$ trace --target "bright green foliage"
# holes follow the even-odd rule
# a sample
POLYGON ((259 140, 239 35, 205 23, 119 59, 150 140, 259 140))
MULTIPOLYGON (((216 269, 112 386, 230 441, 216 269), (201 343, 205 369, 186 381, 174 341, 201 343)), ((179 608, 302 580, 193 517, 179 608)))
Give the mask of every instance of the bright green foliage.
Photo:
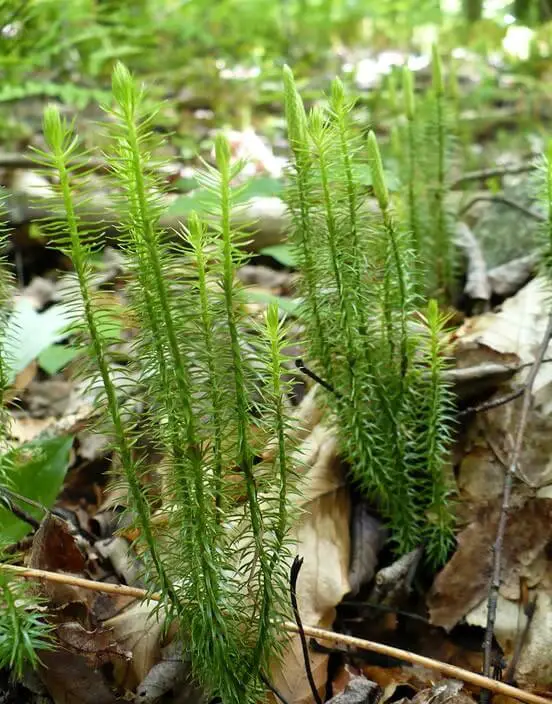
POLYGON ((295 58, 314 57, 317 63, 335 42, 355 43, 366 39, 365 17, 379 24, 379 30, 392 28, 406 38, 414 24, 439 21, 440 16, 439 3, 434 0, 423 0, 414 8, 405 6, 404 0, 385 0, 375 5, 368 5, 365 0, 195 0, 135 0, 131 3, 122 3, 118 0, 74 0, 69 4, 53 0, 28 0, 15 6, 13 0, 0 0, 0 27, 4 28, 0 71, 14 88, 35 71, 54 72, 55 79, 51 84, 70 85, 78 75, 85 87, 95 79, 107 77, 115 61, 123 59, 136 70, 158 73, 169 71, 189 73, 200 60, 209 73, 216 59, 247 66, 264 64, 268 70, 275 58, 292 54, 295 58))
POLYGON ((449 302, 455 295, 455 264, 454 231, 447 204, 449 173, 453 146, 450 103, 452 98, 446 94, 442 63, 437 47, 433 46, 432 56, 432 84, 427 94, 420 100, 415 99, 414 78, 406 67, 403 71, 403 100, 406 123, 403 130, 402 156, 404 192, 403 196, 405 217, 411 236, 411 245, 416 255, 420 293, 436 297, 440 300, 449 302))
MULTIPOLYGON (((37 611, 37 600, 32 593, 32 587, 18 579, 13 580, 0 569, 0 669, 8 666, 14 677, 20 677, 26 665, 37 665, 39 651, 49 646, 49 629, 37 611)), ((7 243, 7 232, 1 221, 2 210, 0 201, 0 525, 4 516, 14 517, 2 507, 7 499, 1 488, 20 488, 15 483, 20 477, 21 467, 17 466, 12 452, 9 452, 9 438, 10 416, 3 401, 10 384, 9 358, 5 351, 7 322, 10 313, 11 291, 11 283, 5 259, 5 250, 7 243)), ((0 560, 4 546, 9 540, 10 526, 4 524, 0 534, 0 560)))
POLYGON ((402 553, 426 540, 428 555, 435 564, 444 560, 453 540, 453 520, 443 468, 447 456, 451 401, 441 372, 446 363, 441 346, 444 322, 434 301, 423 316, 416 313, 422 303, 415 290, 415 267, 409 236, 395 219, 375 135, 369 133, 366 152, 350 124, 351 103, 345 99, 340 82, 334 83, 327 112, 316 109, 307 117, 289 69, 284 70, 286 108, 293 159, 291 183, 287 198, 293 222, 293 242, 301 270, 309 357, 316 372, 336 390, 327 397, 338 426, 344 453, 359 487, 378 505, 390 524, 394 546, 402 553), (377 218, 363 208, 359 178, 363 167, 371 170, 373 188, 381 213, 377 218))
MULTIPOLYGON (((411 71, 405 66, 403 72, 403 96, 407 120, 404 150, 404 163, 406 186, 405 202, 406 206, 406 219, 411 238, 411 246, 418 262, 418 267, 423 268, 422 260, 425 254, 430 254, 426 250, 424 238, 427 242, 426 230, 423 223, 427 223, 426 212, 427 204, 422 194, 423 186, 421 175, 419 154, 420 146, 419 126, 416 119, 416 103, 414 89, 414 81, 411 71)), ((425 277, 421 274, 419 288, 421 290, 425 277)))
POLYGON ((8 480, 8 475, 11 464, 6 455, 8 447, 7 441, 8 437, 9 416, 5 408, 3 400, 10 383, 10 374, 9 361, 5 352, 6 344, 5 333, 10 311, 10 278, 6 264, 5 249, 7 245, 7 231, 3 224, 3 202, 0 200, 0 484, 6 484, 8 480))
POLYGON ((11 578, 7 571, 0 570, 0 669, 8 668, 13 678, 22 678, 26 666, 36 667, 39 662, 39 651, 52 647, 50 635, 50 629, 44 622, 41 614, 37 611, 40 601, 33 592, 33 586, 17 577, 11 578))
POLYGON ((541 202, 547 214, 547 218, 541 229, 540 235, 541 255, 541 266, 543 275, 545 276, 549 283, 552 282, 552 141, 549 141, 546 151, 539 166, 538 181, 541 202))
POLYGON ((81 177, 68 163, 79 152, 78 139, 54 107, 46 109, 43 128, 49 151, 39 153, 38 159, 56 170, 59 221, 50 225, 54 243, 72 258, 77 282, 76 302, 86 323, 93 371, 101 377, 103 396, 99 401, 107 410, 130 512, 138 528, 149 587, 160 592, 165 611, 179 621, 183 642, 187 643, 196 675, 209 692, 229 704, 256 702, 263 696, 262 674, 282 643, 280 621, 287 609, 286 586, 288 511, 288 488, 293 477, 285 411, 282 350, 285 332, 274 306, 270 306, 265 323, 255 333, 247 329, 243 294, 234 274, 245 256, 239 246, 243 238, 231 225, 231 215, 239 196, 232 185, 244 165, 231 163, 228 143, 220 136, 216 142, 216 168, 206 164, 198 179, 209 195, 206 215, 215 222, 210 228, 193 212, 179 242, 159 228, 161 185, 152 166, 156 142, 149 128, 154 116, 145 108, 144 95, 122 63, 113 72, 108 148, 105 155, 120 196, 120 243, 130 265, 129 306, 138 331, 127 372, 147 405, 139 412, 123 407, 118 387, 127 380, 100 329, 111 313, 96 301, 91 285, 91 258, 99 244, 97 232, 85 227, 75 208, 75 185, 81 177), (155 488, 145 481, 137 450, 146 436, 164 456, 163 505, 167 525, 157 530, 152 522, 155 488))
POLYGON ((31 527, 28 523, 16 517, 9 506, 13 496, 19 504, 18 495, 29 501, 21 504, 28 514, 39 520, 44 516, 44 507, 49 508, 54 504, 64 480, 69 463, 73 440, 72 436, 59 436, 27 443, 20 448, 9 450, 3 457, 7 476, 0 483, 0 549, 4 546, 13 545, 30 533, 31 527), (5 509, 3 503, 9 504, 5 509))

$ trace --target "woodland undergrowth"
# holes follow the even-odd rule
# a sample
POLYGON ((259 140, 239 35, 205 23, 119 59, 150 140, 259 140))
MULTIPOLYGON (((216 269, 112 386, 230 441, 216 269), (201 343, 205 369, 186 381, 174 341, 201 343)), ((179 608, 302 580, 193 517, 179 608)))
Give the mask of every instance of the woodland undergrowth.
MULTIPOLYGON (((205 163, 197 178, 210 195, 201 215, 192 214, 177 237, 159 228, 163 189, 155 157, 159 143, 151 127, 155 116, 128 70, 119 63, 113 73, 112 100, 108 107, 106 159, 121 218, 119 242, 129 268, 126 304, 137 331, 130 356, 123 365, 119 350, 100 331, 112 312, 93 286, 92 259, 104 245, 101 227, 92 228, 75 203, 89 175, 73 166, 83 154, 77 136, 55 107, 46 108, 43 124, 47 148, 36 152, 36 160, 54 174, 56 217, 45 225, 54 245, 71 259, 74 269, 74 335, 89 347, 82 373, 99 392, 98 409, 105 411, 104 425, 112 439, 114 471, 126 497, 148 588, 161 594, 160 609, 169 622, 176 620, 196 676, 207 691, 227 704, 260 701, 271 661, 285 646, 281 625, 288 612, 287 579, 294 548, 289 539, 294 492, 299 491, 285 372, 286 322, 277 306, 271 303, 262 321, 251 321, 235 271, 245 262, 244 235, 232 227, 241 189, 235 185, 244 164, 233 162, 224 136, 216 138, 214 165, 205 163), (152 445, 162 455, 161 490, 150 481, 143 448, 152 445)), ((400 194, 390 195, 375 134, 364 134, 352 121, 353 104, 336 78, 326 106, 306 111, 289 68, 284 69, 285 108, 291 154, 286 197, 292 221, 291 239, 300 267, 305 360, 326 388, 325 402, 353 480, 387 521, 393 547, 399 554, 423 544, 430 565, 442 565, 454 544, 454 513, 448 459, 453 423, 453 398, 445 378, 447 317, 439 307, 454 296, 456 269, 451 222, 446 200, 452 147, 448 100, 438 51, 433 52, 433 85, 420 100, 407 69, 403 76, 403 110, 398 131, 403 182, 400 194), (369 171, 377 212, 370 208, 365 185, 369 171), (437 146, 427 151, 428 134, 437 146)), ((20 675, 26 662, 36 663, 40 648, 52 646, 47 624, 36 616, 32 593, 0 571, 2 598, 0 662, 20 675)), ((0 280, 0 315, 8 315, 10 295, 5 267, 0 280)), ((0 411, 0 444, 9 443, 9 417, 4 406, 0 411)), ((10 488, 9 453, 0 454, 1 483, 10 488)), ((0 385, 3 393, 10 387, 0 353, 0 385)))

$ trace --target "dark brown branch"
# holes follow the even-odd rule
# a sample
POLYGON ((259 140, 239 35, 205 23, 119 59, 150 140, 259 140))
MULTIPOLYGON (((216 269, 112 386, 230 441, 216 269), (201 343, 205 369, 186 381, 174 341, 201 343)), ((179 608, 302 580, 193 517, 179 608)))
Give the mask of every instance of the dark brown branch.
POLYGON ((295 363, 297 369, 334 395, 338 396, 338 393, 331 384, 320 377, 308 367, 304 363, 303 358, 296 358, 295 363))
POLYGON ((525 390, 525 386, 523 386, 511 393, 493 400, 474 406, 459 411, 458 416, 462 417, 469 414, 474 413, 482 412, 493 409, 517 399, 522 396, 525 390))
POLYGON ((31 526, 36 531, 40 526, 40 522, 23 509, 9 497, 8 497, 2 489, 0 495, 0 503, 16 517, 31 526), (4 493, 4 498, 1 494, 4 493))
POLYGON ((303 559, 296 556, 292 565, 290 573, 290 595, 294 617, 297 627, 301 643, 307 677, 312 693, 314 700, 317 704, 323 704, 315 684, 310 663, 309 650, 297 603, 296 586, 299 573, 303 563, 303 559))
POLYGON ((515 175, 532 171, 536 169, 536 165, 532 163, 523 163, 515 165, 508 165, 500 167, 494 167, 467 172, 452 183, 450 187, 453 190, 468 182, 482 180, 494 177, 501 177, 509 175, 515 175))
POLYGON ((498 195, 481 195, 475 197, 460 210, 458 214, 461 217, 473 207, 477 202, 486 202, 497 203, 505 205, 520 212, 530 218, 540 222, 546 221, 546 217, 540 213, 531 209, 504 196, 498 195))
MULTIPOLYGON (((492 643, 494 635, 498 597, 501 579, 502 553, 506 525, 510 509, 510 502, 514 477, 516 473, 525 431, 528 420, 532 402, 532 391, 536 377, 544 359, 552 333, 552 315, 551 313, 541 344, 524 388, 523 403, 515 437, 514 445, 505 477, 502 502, 496 537, 492 550, 493 554, 492 575, 489 587, 486 633, 483 644, 484 654, 484 660, 483 673, 486 678, 490 676, 492 664, 492 643)), ((489 690, 482 690, 481 702, 487 702, 489 695, 489 690)))

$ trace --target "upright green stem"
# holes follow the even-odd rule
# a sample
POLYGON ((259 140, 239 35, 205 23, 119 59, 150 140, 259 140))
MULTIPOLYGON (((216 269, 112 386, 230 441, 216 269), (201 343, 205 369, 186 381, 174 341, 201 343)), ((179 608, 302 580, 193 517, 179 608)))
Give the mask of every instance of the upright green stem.
POLYGON ((217 509, 217 521, 221 520, 221 512, 223 499, 222 484, 223 466, 224 466, 222 449, 224 435, 221 402, 222 390, 219 384, 219 375, 215 362, 216 352, 213 333, 213 315, 209 299, 207 284, 207 269, 204 246, 204 232, 198 219, 193 214, 190 218, 190 236, 194 248, 197 270, 201 320, 202 324, 201 328, 207 360, 208 377, 207 382, 213 416, 213 447, 215 486, 215 498, 217 509))
MULTIPOLYGON (((214 556, 215 547, 206 538, 208 531, 207 518, 210 512, 205 499, 201 444, 196 431, 194 414, 191 402, 191 387, 187 367, 182 356, 173 319, 166 281, 161 262, 158 239, 152 219, 144 181, 144 167, 135 111, 137 102, 121 103, 125 118, 126 134, 134 178, 138 211, 142 232, 138 234, 145 245, 154 293, 159 303, 160 313, 167 345, 172 362, 181 410, 169 406, 169 414, 174 413, 168 420, 173 429, 171 433, 175 455, 174 471, 178 479, 179 497, 183 507, 189 505, 193 513, 190 529, 196 533, 191 546, 197 555, 207 593, 212 603, 214 612, 218 612, 217 599, 218 576, 214 556), (195 505, 189 500, 190 482, 186 466, 186 457, 192 468, 195 505), (184 425, 186 444, 184 450, 175 445, 179 439, 178 422, 184 425)), ((201 582, 195 581, 197 599, 201 598, 201 582)))
POLYGON ((53 161, 58 174, 73 255, 73 261, 83 303, 85 319, 89 330, 96 359, 107 398, 107 403, 114 429, 115 437, 125 475, 136 510, 141 531, 147 545, 163 591, 167 594, 174 607, 178 607, 178 597, 165 571, 151 527, 151 519, 148 504, 144 496, 138 479, 130 445, 123 426, 118 400, 109 370, 101 335, 98 328, 88 285, 86 269, 86 251, 80 240, 78 222, 74 208, 68 172, 63 154, 53 146, 53 161))
POLYGON ((261 665, 262 652, 266 647, 266 633, 270 627, 269 612, 271 588, 270 579, 270 569, 263 543, 263 522, 257 492, 256 482, 253 470, 253 459, 249 438, 248 404, 244 370, 239 340, 234 294, 234 279, 235 269, 233 251, 232 231, 230 221, 231 210, 230 157, 228 143, 220 136, 216 143, 217 161, 221 181, 220 188, 220 206, 221 222, 220 226, 223 248, 223 286, 226 316, 229 330, 235 393, 237 428, 237 447, 238 463, 245 477, 248 504, 254 542, 262 576, 262 594, 261 619, 251 672, 251 679, 256 679, 261 665))

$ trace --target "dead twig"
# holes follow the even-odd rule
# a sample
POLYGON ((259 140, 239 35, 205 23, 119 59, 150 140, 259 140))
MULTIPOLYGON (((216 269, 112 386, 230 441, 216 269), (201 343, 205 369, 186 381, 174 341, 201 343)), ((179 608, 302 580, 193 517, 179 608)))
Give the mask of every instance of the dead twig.
MULTIPOLYGON (((537 374, 543 362, 552 333, 552 313, 549 318, 542 342, 529 374, 524 388, 523 403, 515 437, 514 445, 505 477, 501 509, 498 525, 496 538, 493 547, 493 556, 492 575, 489 587, 486 630, 483 645, 484 657, 483 676, 490 677, 492 662, 492 648, 499 590, 501 578, 502 552, 506 525, 510 508, 510 502, 514 478, 516 474, 525 430, 527 424, 532 401, 532 391, 537 374)), ((483 691, 481 697, 482 703, 488 700, 489 691, 483 691)))
POLYGON ((331 384, 320 377, 308 367, 305 364, 302 358, 298 358, 295 360, 295 364, 298 370, 310 378, 324 388, 329 391, 334 395, 339 396, 339 394, 331 384))
POLYGON ((476 406, 472 406, 464 409, 458 412, 458 416, 462 417, 469 414, 482 412, 496 408, 515 400, 524 394, 525 386, 523 386, 513 392, 500 397, 480 404, 476 406))
POLYGON ((530 218, 539 222, 545 222, 547 218, 544 215, 502 195, 479 195, 481 196, 476 196, 463 207, 460 210, 458 214, 461 217, 479 202, 485 202, 498 203, 504 205, 520 212, 530 218))
POLYGON ((450 187, 453 190, 466 183, 473 181, 483 180, 494 177, 501 177, 509 175, 515 175, 532 171, 537 168, 535 164, 531 162, 516 164, 471 171, 464 174, 454 181, 450 187))
MULTIPOLYGON (((455 678, 492 691, 512 697, 527 704, 552 704, 552 700, 534 694, 459 667, 384 644, 309 626, 303 626, 304 635, 338 645, 342 645, 378 653, 439 672, 445 676, 455 678)), ((160 595, 139 588, 99 582, 76 577, 71 575, 0 563, 0 569, 19 574, 23 578, 42 580, 78 586, 100 592, 155 601, 160 601, 160 595)), ((282 626, 286 632, 299 633, 296 623, 285 621, 282 626)))
POLYGON ((520 635, 517 639, 513 655, 504 676, 504 681, 510 684, 514 681, 515 671, 528 636, 534 617, 536 609, 536 595, 529 603, 524 610, 527 618, 525 625, 520 635))
POLYGON ((303 558, 296 556, 290 570, 290 597, 294 616, 296 623, 297 633, 299 634, 307 677, 314 701, 318 704, 323 704, 315 683, 310 663, 309 649, 298 607, 296 589, 298 576, 303 563, 303 558))
POLYGON ((0 503, 3 503, 6 509, 11 512, 14 516, 31 526, 33 530, 37 531, 41 523, 22 508, 10 497, 6 495, 2 496, 3 490, 0 490, 0 503))

